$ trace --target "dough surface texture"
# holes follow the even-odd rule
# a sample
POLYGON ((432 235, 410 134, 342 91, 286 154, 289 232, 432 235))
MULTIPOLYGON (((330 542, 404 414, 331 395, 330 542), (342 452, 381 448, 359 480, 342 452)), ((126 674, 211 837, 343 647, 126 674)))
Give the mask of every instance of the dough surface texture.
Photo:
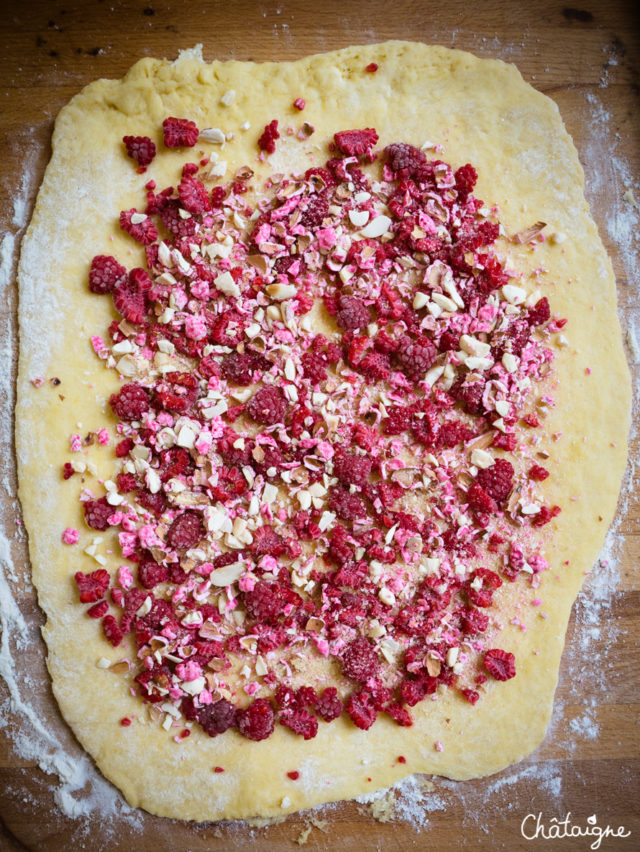
MULTIPOLYGON (((185 52, 174 62, 143 58, 120 80, 97 80, 75 96, 56 119, 52 156, 23 245, 19 271, 21 348, 16 430, 21 497, 39 603, 48 618, 44 631, 54 692, 65 719, 105 776, 121 790, 129 803, 166 817, 201 821, 281 815, 386 787, 413 771, 466 779, 493 773, 531 753, 543 739, 549 721, 568 617, 586 571, 592 568, 614 514, 626 460, 631 388, 621 341, 612 268, 583 197, 583 171, 555 104, 523 81, 515 67, 457 51, 414 43, 388 42, 280 63, 203 62, 195 50, 185 52), (107 401, 116 388, 114 372, 105 370, 90 350, 89 337, 103 333, 116 315, 110 303, 88 293, 87 270, 94 254, 112 254, 128 267, 144 265, 143 250, 118 228, 117 213, 139 205, 145 181, 152 177, 160 188, 178 182, 184 151, 163 151, 144 176, 137 175, 120 142, 125 134, 148 135, 161 147, 161 122, 168 116, 185 116, 202 128, 219 127, 235 135, 224 148, 198 143, 196 150, 216 151, 228 164, 226 181, 243 164, 255 169, 257 177, 324 164, 335 131, 370 126, 380 134, 379 148, 397 141, 442 145, 441 158, 456 168, 468 162, 478 170, 477 198, 498 206, 505 231, 511 236, 539 221, 547 223, 546 234, 565 234, 565 241, 546 240, 535 247, 502 240, 497 249, 523 276, 523 287, 533 290, 534 269, 546 268, 541 278, 554 315, 567 318, 566 345, 554 347, 553 405, 545 421, 541 446, 549 451, 552 476, 544 488, 546 502, 562 506, 562 513, 544 529, 545 556, 550 566, 537 590, 517 583, 502 586, 501 611, 511 613, 515 607, 526 631, 504 620, 498 646, 516 652, 517 676, 504 683, 488 682, 482 699, 473 707, 450 689, 414 708, 415 725, 407 729, 381 717, 369 731, 358 730, 344 717, 320 728, 316 738, 307 742, 280 726, 263 742, 251 742, 233 732, 211 739, 198 729, 180 745, 155 721, 119 726, 121 717, 147 717, 140 699, 130 695, 123 678, 95 665, 99 659, 120 660, 127 652, 112 649, 79 605, 72 574, 98 567, 82 550, 94 537, 85 525, 78 499, 80 484, 61 482, 61 467, 70 458, 69 437, 116 424, 107 401), (258 164, 256 139, 273 117, 284 127, 309 121, 316 130, 304 143, 283 133, 275 153, 258 164), (60 542, 65 526, 81 530, 81 544, 71 548, 60 542), (35 376, 60 378, 60 385, 31 386, 35 376), (307 101, 303 114, 291 107, 295 97, 307 101), (236 92, 232 104, 220 104, 229 90, 236 92), (380 66, 374 74, 363 71, 371 61, 380 66), (296 782, 286 776, 290 770, 300 771, 296 782), (534 597, 543 599, 543 607, 530 606, 534 597)), ((121 562, 116 535, 105 531, 98 548, 113 573, 121 562)), ((96 464, 98 479, 109 478, 112 455, 93 445, 82 458, 96 464)))

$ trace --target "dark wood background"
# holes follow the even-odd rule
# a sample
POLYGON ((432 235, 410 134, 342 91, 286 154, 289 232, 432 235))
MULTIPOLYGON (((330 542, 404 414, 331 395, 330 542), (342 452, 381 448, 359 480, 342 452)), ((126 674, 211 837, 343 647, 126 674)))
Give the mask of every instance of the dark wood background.
MULTIPOLYGON (((0 112, 0 227, 21 236, 21 223, 14 221, 14 198, 24 197, 30 212, 50 152, 49 142, 55 114, 81 87, 98 77, 121 77, 137 59, 147 55, 174 58, 178 50, 202 42, 205 59, 289 59, 349 45, 397 38, 437 43, 516 63, 527 81, 556 100, 586 169, 589 201, 616 269, 622 313, 632 321, 639 305, 638 222, 623 194, 632 187, 640 201, 639 89, 640 35, 634 3, 620 0, 521 3, 502 0, 431 2, 336 2, 332 0, 264 2, 189 2, 98 0, 4 0, 1 18, 0 112)), ((542 747, 522 764, 495 777, 456 785, 437 778, 421 809, 429 820, 420 831, 412 822, 385 824, 375 821, 362 805, 348 803, 320 812, 326 830, 312 826, 306 847, 310 850, 419 850, 478 849, 580 850, 589 848, 588 840, 524 841, 519 830, 525 814, 542 812, 547 822, 570 811, 577 825, 596 813, 599 825, 631 829, 630 838, 603 840, 602 850, 640 848, 638 706, 640 702, 637 650, 640 628, 637 563, 640 526, 638 501, 633 494, 621 512, 620 533, 626 537, 619 566, 607 580, 607 566, 597 568, 573 611, 562 667, 553 725, 542 747)), ((107 828, 98 814, 77 821, 64 816, 53 801, 58 779, 40 771, 37 760, 20 757, 12 746, 16 730, 28 729, 27 721, 8 711, 7 690, 0 679, 0 704, 7 711, 0 721, 0 849, 63 852, 72 849, 196 850, 250 847, 273 850, 292 849, 309 815, 293 816, 282 824, 256 830, 241 825, 197 826, 141 815, 139 830, 122 818, 107 828)), ((45 723, 61 738, 74 761, 83 754, 60 718, 49 692, 41 641, 22 651, 20 662, 36 681, 45 723)), ((0 490, 0 504, 8 529, 15 530, 16 507, 12 457, 0 459, 8 491, 0 490)), ((13 588, 29 625, 37 627, 42 619, 29 586, 19 583, 13 588)), ((14 328, 17 295, 13 289, 0 306, 0 335, 14 328)), ((28 565, 25 544, 17 534, 11 542, 19 575, 28 565)))

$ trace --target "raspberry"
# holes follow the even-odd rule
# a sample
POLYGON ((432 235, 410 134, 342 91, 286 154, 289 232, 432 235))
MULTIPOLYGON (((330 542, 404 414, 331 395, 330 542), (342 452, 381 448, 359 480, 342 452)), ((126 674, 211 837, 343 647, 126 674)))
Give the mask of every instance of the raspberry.
POLYGON ((288 728, 295 734, 302 735, 305 740, 313 739, 317 734, 318 728, 318 722, 315 716, 307 710, 303 708, 297 708, 281 715, 279 719, 280 724, 288 728))
POLYGON ((492 446, 507 451, 512 452, 516 449, 517 443, 516 437, 514 433, 507 433, 507 434, 497 431, 493 440, 492 446))
POLYGON ((498 509, 497 503, 476 481, 469 489, 467 493, 467 499, 470 509, 475 512, 481 514, 494 514, 498 509))
POLYGON ((284 421, 287 408, 287 403, 281 390, 273 386, 261 388, 256 392, 247 405, 246 412, 252 419, 258 423, 268 425, 284 421))
POLYGON ((294 278, 298 275, 303 275, 306 271, 306 263, 303 257, 296 255, 284 255, 278 258, 277 258, 274 264, 274 272, 279 275, 288 275, 294 278), (295 275, 290 271, 293 264, 297 264, 298 271, 295 275))
POLYGON ((387 704, 384 711, 399 725, 406 727, 411 727, 413 724, 413 719, 407 708, 397 703, 387 704))
POLYGON ((178 447, 161 452, 159 473, 162 483, 166 482, 170 479, 181 476, 183 474, 188 476, 191 471, 189 470, 191 461, 190 455, 186 449, 178 447))
POLYGON ((210 354, 201 359, 198 368, 201 375, 207 379, 220 376, 220 365, 215 357, 210 354))
POLYGON ((119 392, 110 396, 110 405, 115 414, 120 420, 129 421, 140 420, 145 413, 150 409, 148 391, 142 386, 136 383, 129 383, 122 386, 119 392))
POLYGON ((143 588, 150 590, 158 584, 169 581, 169 570, 166 565, 161 565, 154 561, 155 560, 143 560, 138 566, 138 579, 143 588))
POLYGON ((471 634, 481 633, 485 631, 488 625, 489 619, 487 615, 474 608, 467 608, 463 610, 462 619, 462 625, 465 632, 471 634))
POLYGON ((255 620, 268 623, 277 619, 283 612, 285 606, 289 603, 300 603, 300 598, 296 593, 285 587, 277 584, 259 580, 251 591, 245 592, 244 597, 245 608, 249 616, 255 620))
POLYGON ((79 592, 79 598, 81 603, 94 603, 103 598, 109 586, 110 576, 106 570, 101 568, 88 574, 79 571, 74 576, 79 592))
POLYGON ((204 530, 201 517, 197 512, 187 510, 182 514, 175 518, 167 533, 167 542, 171 548, 182 550, 186 550, 192 547, 200 541, 204 534, 204 530))
POLYGON ((543 481, 547 479, 549 475, 549 471, 539 465, 535 464, 528 470, 528 477, 535 481, 543 481))
POLYGON ((508 461, 504 459, 497 459, 491 467, 479 470, 476 480, 477 484, 487 492, 498 504, 502 504, 510 494, 512 488, 514 471, 512 464, 508 461))
POLYGON ((109 527, 108 518, 114 513, 115 509, 107 501, 106 496, 99 499, 86 501, 83 505, 85 520, 88 526, 99 531, 104 531, 109 527))
POLYGON ((559 506, 553 506, 550 510, 548 506, 542 506, 539 513, 533 517, 532 524, 537 527, 542 527, 548 523, 562 511, 559 506))
POLYGON ((460 421, 455 420, 443 423, 439 432, 437 443, 439 447, 448 448, 454 447, 469 440, 474 437, 474 431, 460 421))
POLYGON ((122 138, 125 145, 128 156, 135 160, 143 169, 151 163, 156 153, 156 147, 153 141, 149 137, 143 136, 133 136, 129 135, 122 138))
POLYGON ((456 170, 454 177, 459 200, 465 202, 472 191, 477 181, 478 175, 476 170, 471 164, 465 164, 456 170))
POLYGON ((195 376, 189 373, 177 372, 166 373, 163 381, 159 383, 156 389, 157 400, 161 407, 170 412, 182 414, 188 411, 196 400, 198 392, 198 382, 195 376))
POLYGON ((120 228, 130 235, 138 242, 145 246, 155 242, 158 238, 158 234, 156 226, 148 216, 141 222, 132 223, 132 216, 140 214, 134 207, 129 210, 121 212, 119 218, 120 228))
POLYGON ((408 706, 413 707, 425 698, 428 693, 427 682, 422 680, 406 680, 401 683, 400 691, 402 699, 408 706))
POLYGON ((365 68, 365 71, 369 73, 375 73, 378 69, 378 64, 374 62, 370 62, 365 68))
POLYGON ((258 366, 259 360, 254 353, 246 351, 242 353, 234 351, 225 356, 222 361, 220 367, 221 376, 228 381, 243 386, 251 385, 253 381, 253 375, 258 366))
POLYGON ((105 615, 102 621, 102 627, 105 637, 113 647, 117 647, 121 642, 123 638, 123 633, 117 623, 116 619, 111 615, 105 615))
POLYGON ((181 205, 179 199, 171 199, 160 211, 160 217, 163 224, 168 231, 176 237, 182 238, 186 238, 194 234, 197 226, 196 220, 191 217, 185 219, 180 214, 181 205))
POLYGON ((250 547, 251 551, 259 556, 270 555, 277 557, 286 552, 287 547, 284 539, 276 533, 272 526, 264 525, 255 530, 253 534, 253 541, 250 547))
POLYGON ((387 164, 392 171, 396 173, 396 177, 403 179, 418 176, 427 163, 427 159, 425 154, 419 149, 414 146, 407 143, 395 143, 385 147, 385 152, 387 156, 387 164))
POLYGON ((363 683, 372 677, 375 677, 379 670, 379 661, 375 650, 369 641, 363 637, 358 637, 348 645, 342 656, 342 670, 343 674, 359 682, 363 683))
POLYGON ((385 381, 390 377, 391 368, 389 355, 381 352, 369 352, 364 355, 359 364, 359 369, 364 375, 368 382, 385 381))
POLYGON ((89 288, 92 293, 103 295, 111 292, 114 288, 126 275, 126 269, 116 259, 111 256, 105 255, 97 255, 92 260, 89 275, 89 288))
POLYGON ((258 741, 268 738, 274 730, 274 725, 275 719, 274 712, 268 700, 264 698, 259 698, 246 708, 237 711, 236 720, 237 728, 242 735, 251 740, 258 741))
POLYGON ((63 466, 63 471, 62 475, 64 480, 67 480, 73 476, 75 472, 70 462, 65 462, 63 466))
POLYGON ((235 725, 237 712, 233 704, 223 698, 217 701, 199 708, 196 712, 196 716, 197 720, 203 729, 210 737, 214 737, 224 732, 235 725))
POLYGON ((136 502, 140 504, 142 508, 150 512, 158 518, 160 517, 167 507, 167 499, 163 493, 159 490, 155 495, 145 489, 141 489, 136 496, 136 502))
POLYGON ((163 122, 162 126, 165 146, 169 148, 184 147, 192 147, 197 143, 199 132, 195 123, 185 118, 168 117, 163 122))
POLYGON ((137 488, 137 479, 133 474, 125 473, 119 473, 116 478, 116 482, 118 490, 121 494, 129 493, 137 488))
POLYGON ((338 325, 345 330, 353 330, 365 327, 369 324, 370 320, 369 310, 361 299, 355 296, 348 296, 341 295, 338 300, 337 319, 338 325))
POLYGON ((356 494, 351 494, 348 490, 341 487, 335 487, 331 489, 329 501, 329 506, 340 518, 351 521, 361 519, 367 517, 367 510, 363 499, 356 494))
POLYGON ((193 215, 198 215, 202 214, 210 209, 210 203, 207 191, 203 184, 198 180, 190 176, 186 176, 181 181, 178 188, 179 198, 184 208, 193 215))
POLYGON ((295 692, 295 702, 298 707, 307 707, 314 708, 319 700, 317 694, 313 687, 307 686, 302 686, 295 692))
POLYGON ((108 610, 109 605, 107 601, 103 600, 95 604, 88 609, 86 613, 89 617, 96 619, 102 618, 106 614, 108 610))
POLYGON ((431 341, 425 338, 414 340, 409 335, 405 335, 400 339, 398 349, 395 354, 395 358, 401 371, 410 379, 416 381, 423 379, 426 373, 434 362, 438 354, 437 349, 431 341))
POLYGON ((129 272, 128 276, 115 284, 113 291, 113 299, 116 310, 128 321, 135 324, 143 323, 146 311, 147 294, 153 284, 149 276, 142 268, 135 268, 129 272))
POLYGON ((127 456, 134 446, 134 441, 130 438, 126 438, 121 441, 116 445, 115 449, 115 453, 116 457, 121 458, 127 456))
POLYGON ((388 410, 388 415, 383 422, 383 432, 387 435, 397 435, 408 430, 411 424, 413 413, 412 409, 408 407, 398 406, 391 406, 388 410))
POLYGON ((266 125, 263 132, 259 138, 257 144, 260 149, 265 151, 269 154, 273 154, 276 150, 275 141, 281 137, 278 131, 278 121, 275 119, 266 125))
POLYGON ((348 486, 352 484, 362 486, 365 484, 371 472, 372 464, 371 460, 365 456, 359 456, 346 453, 340 448, 333 459, 334 469, 334 474, 343 484, 348 486))
POLYGON ((319 697, 315 709, 316 714, 326 722, 330 722, 339 717, 342 713, 343 709, 343 705, 339 698, 335 687, 327 687, 319 697))
POLYGON ((551 315, 549 303, 547 298, 544 297, 537 301, 535 305, 530 308, 528 313, 527 320, 530 326, 536 326, 546 322, 550 319, 551 315))
POLYGON ((484 659, 484 667, 496 680, 505 681, 514 677, 516 673, 515 666, 515 658, 513 654, 500 649, 491 649, 486 652, 484 659))
POLYGON ((451 388, 450 393, 453 398, 461 402, 466 412, 473 415, 477 415, 483 412, 483 398, 485 383, 481 381, 465 384, 462 379, 458 379, 451 388))
POLYGON ((347 156, 353 156, 357 157, 364 156, 371 162, 374 158, 372 151, 372 147, 377 143, 379 138, 377 132, 372 127, 360 130, 350 130, 338 132, 334 136, 334 141, 336 146, 341 153, 347 156))
POLYGON ((307 351, 301 357, 301 362, 305 378, 309 379, 313 385, 315 385, 327 379, 326 362, 322 356, 312 352, 307 351))
POLYGON ((318 228, 328 214, 329 202, 326 191, 308 197, 304 209, 300 206, 301 213, 300 224, 304 227, 312 230, 318 228))
POLYGON ((480 697, 479 693, 477 691, 469 689, 462 689, 461 692, 463 696, 467 701, 473 705, 476 704, 480 697))
POLYGON ((293 101, 293 107, 298 110, 300 111, 304 110, 305 106, 306 106, 306 102, 303 98, 299 97, 293 101))
POLYGON ((493 592, 502 585, 502 581, 498 575, 488 569, 482 568, 478 568, 471 573, 466 584, 466 589, 468 598, 471 604, 478 607, 489 607, 492 603, 493 592), (480 588, 474 588, 477 584, 477 578, 480 578, 481 582, 480 588))
POLYGON ((340 525, 336 525, 331 532, 329 550, 329 556, 339 565, 343 565, 354 558, 354 547, 347 542, 347 534, 345 528, 340 525))
POLYGON ((378 712, 371 702, 369 695, 365 692, 360 692, 352 695, 348 698, 345 709, 353 722, 357 727, 363 730, 367 730, 372 726, 376 719, 378 712))

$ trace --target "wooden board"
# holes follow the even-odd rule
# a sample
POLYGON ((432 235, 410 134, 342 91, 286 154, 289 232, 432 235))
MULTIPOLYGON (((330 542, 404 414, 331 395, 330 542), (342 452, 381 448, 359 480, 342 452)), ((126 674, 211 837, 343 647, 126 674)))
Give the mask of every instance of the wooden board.
MULTIPOLYGON (((178 50, 202 42, 205 59, 291 59, 352 44, 402 38, 442 44, 514 62, 529 82, 556 100, 586 169, 589 201, 616 270, 622 314, 633 321, 638 311, 638 217, 622 195, 631 187, 640 200, 639 89, 640 37, 631 2, 586 0, 578 9, 545 0, 534 5, 487 0, 483 3, 369 2, 164 2, 32 0, 10 4, 1 20, 3 62, 0 67, 2 176, 0 218, 2 231, 21 236, 48 158, 52 125, 58 110, 83 86, 98 77, 120 77, 142 55, 174 57, 178 50)), ((603 839, 601 849, 634 849, 640 844, 638 707, 640 695, 636 646, 640 637, 640 615, 637 570, 640 524, 639 500, 632 494, 621 512, 618 540, 625 539, 617 569, 597 566, 575 608, 570 624, 552 727, 542 747, 524 763, 491 778, 456 785, 436 778, 419 805, 409 796, 412 820, 392 824, 376 822, 364 806, 352 802, 321 811, 325 831, 312 825, 306 846, 310 850, 587 849, 591 840, 525 840, 520 833, 523 818, 540 812, 546 825, 570 812, 573 825, 587 826, 587 817, 596 814, 598 826, 631 830, 630 837, 603 839)), ((38 768, 46 753, 24 758, 13 747, 16 731, 30 731, 24 712, 9 713, 8 689, 0 679, 0 849, 62 852, 71 848, 141 850, 288 849, 309 823, 307 814, 293 817, 281 824, 259 829, 242 825, 198 826, 138 814, 138 824, 117 816, 108 828, 97 813, 83 819, 69 819, 54 801, 59 780, 38 768)), ((28 673, 42 723, 57 736, 74 762, 83 754, 61 719, 50 693, 38 627, 43 621, 28 583, 28 557, 16 520, 14 463, 5 447, 0 456, 0 504, 17 572, 8 581, 35 640, 17 652, 20 673, 28 673)), ((12 286, 0 304, 0 344, 15 349, 16 291, 12 286)))

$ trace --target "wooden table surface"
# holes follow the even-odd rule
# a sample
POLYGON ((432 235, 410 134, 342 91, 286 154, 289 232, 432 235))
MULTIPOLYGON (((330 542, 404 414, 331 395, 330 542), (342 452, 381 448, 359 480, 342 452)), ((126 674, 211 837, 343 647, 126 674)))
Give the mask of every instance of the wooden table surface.
MULTIPOLYGON (((83 86, 98 77, 119 77, 143 55, 174 58, 178 50, 202 42, 205 59, 290 59, 351 44, 403 38, 465 49, 480 55, 514 62, 528 81, 556 100, 585 165, 589 199, 619 280, 621 312, 629 322, 638 322, 640 216, 623 194, 631 187, 640 200, 639 33, 631 2, 580 0, 577 8, 546 0, 534 4, 489 0, 482 2, 334 2, 330 0, 265 2, 183 2, 115 0, 25 0, 6 3, 0 24, 2 53, 0 134, 2 157, 0 228, 19 240, 47 161, 53 121, 59 109, 83 86)), ((571 617, 551 731, 537 752, 518 766, 493 777, 459 784, 433 778, 433 789, 401 798, 410 819, 392 824, 375 821, 363 804, 347 803, 319 812, 316 826, 303 814, 262 829, 242 825, 196 826, 138 814, 133 817, 96 811, 72 820, 59 806, 59 778, 41 771, 54 744, 37 754, 23 744, 34 741, 26 709, 0 679, 0 849, 63 852, 70 849, 189 850, 250 848, 276 850, 296 848, 294 841, 308 826, 308 850, 588 849, 591 839, 524 840, 519 825, 528 813, 541 813, 547 825, 571 812, 572 823, 584 826, 595 813, 598 826, 631 830, 631 837, 602 840, 602 850, 640 848, 638 708, 640 693, 637 645, 640 635, 637 575, 640 523, 638 502, 633 492, 620 512, 618 536, 621 552, 617 565, 597 565, 571 617), (16 751, 16 736, 28 735, 16 751)), ((10 450, 0 444, 0 498, 16 570, 7 582, 23 614, 31 641, 14 654, 19 682, 27 671, 42 742, 61 743, 73 762, 82 760, 82 751, 64 725, 51 698, 38 629, 43 620, 27 582, 28 562, 24 541, 16 525, 14 464, 10 450)), ((0 357, 10 362, 8 345, 15 351, 16 289, 12 285, 0 303, 0 357)), ((0 673, 5 672, 12 639, 10 623, 5 625, 0 648, 0 673)), ((11 405, 0 393, 0 406, 11 405)), ((6 424, 10 409, 0 412, 6 424)))

